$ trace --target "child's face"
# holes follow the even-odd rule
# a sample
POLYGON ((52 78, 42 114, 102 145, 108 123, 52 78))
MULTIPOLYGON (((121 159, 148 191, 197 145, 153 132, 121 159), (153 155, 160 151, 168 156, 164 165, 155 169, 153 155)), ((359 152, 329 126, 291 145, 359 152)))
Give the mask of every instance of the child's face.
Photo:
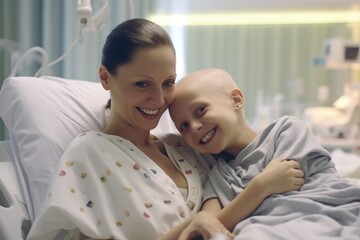
MULTIPOLYGON (((238 116, 234 106, 233 92, 225 87, 218 84, 219 79, 213 79, 213 75, 203 75, 195 74, 187 77, 179 82, 176 86, 176 95, 174 100, 169 109, 171 117, 176 127, 183 137, 189 146, 202 153, 219 153, 231 147, 237 135, 233 128, 238 125, 238 116)), ((217 75, 217 78, 222 77, 217 75)))

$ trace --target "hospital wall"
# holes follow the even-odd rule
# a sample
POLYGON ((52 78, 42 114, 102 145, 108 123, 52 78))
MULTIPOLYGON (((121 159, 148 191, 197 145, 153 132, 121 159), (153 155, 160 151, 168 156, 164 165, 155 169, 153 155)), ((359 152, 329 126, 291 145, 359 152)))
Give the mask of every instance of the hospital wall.
POLYGON ((310 24, 308 25, 241 26, 229 26, 225 27, 215 26, 188 27, 185 31, 185 46, 186 58, 185 63, 187 71, 191 71, 205 67, 218 67, 223 68, 230 72, 244 92, 246 99, 246 112, 249 119, 253 118, 257 114, 259 101, 266 104, 275 103, 277 97, 282 99, 281 104, 283 113, 297 115, 301 108, 311 105, 319 104, 317 97, 317 91, 322 84, 330 87, 330 95, 328 101, 320 104, 330 105, 342 92, 342 71, 334 71, 313 64, 313 59, 321 50, 323 40, 334 36, 351 37, 351 30, 343 24, 310 24))

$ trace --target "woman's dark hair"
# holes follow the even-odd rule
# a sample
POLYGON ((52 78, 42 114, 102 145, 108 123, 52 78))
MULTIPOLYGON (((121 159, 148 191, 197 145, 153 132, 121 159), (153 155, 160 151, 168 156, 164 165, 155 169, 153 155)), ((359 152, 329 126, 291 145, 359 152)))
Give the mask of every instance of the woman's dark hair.
POLYGON ((135 18, 123 22, 115 27, 108 36, 103 47, 102 54, 102 63, 110 73, 110 74, 115 75, 116 71, 119 66, 130 62, 135 51, 144 48, 152 48, 160 46, 169 46, 175 51, 172 41, 167 32, 160 26, 148 20, 140 18, 135 18))

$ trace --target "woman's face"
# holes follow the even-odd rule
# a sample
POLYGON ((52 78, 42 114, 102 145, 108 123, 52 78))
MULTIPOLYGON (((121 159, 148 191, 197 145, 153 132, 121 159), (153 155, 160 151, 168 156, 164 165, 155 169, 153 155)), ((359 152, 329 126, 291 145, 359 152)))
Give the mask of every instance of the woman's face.
POLYGON ((140 49, 134 53, 132 61, 127 64, 119 66, 115 75, 110 75, 108 84, 111 94, 111 105, 112 113, 115 117, 116 121, 124 127, 133 127, 137 129, 150 130, 156 127, 162 115, 174 98, 175 94, 175 90, 174 85, 176 77, 176 63, 174 51, 170 47, 164 46, 159 47, 140 49))

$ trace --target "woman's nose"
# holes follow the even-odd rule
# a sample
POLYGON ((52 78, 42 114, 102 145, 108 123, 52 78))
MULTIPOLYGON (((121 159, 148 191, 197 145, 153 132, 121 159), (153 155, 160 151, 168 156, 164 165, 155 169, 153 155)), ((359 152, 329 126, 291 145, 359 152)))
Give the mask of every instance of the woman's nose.
POLYGON ((149 102, 150 102, 155 105, 157 106, 161 106, 164 105, 165 101, 165 94, 161 88, 159 89, 155 89, 152 91, 150 96, 149 97, 149 102))

